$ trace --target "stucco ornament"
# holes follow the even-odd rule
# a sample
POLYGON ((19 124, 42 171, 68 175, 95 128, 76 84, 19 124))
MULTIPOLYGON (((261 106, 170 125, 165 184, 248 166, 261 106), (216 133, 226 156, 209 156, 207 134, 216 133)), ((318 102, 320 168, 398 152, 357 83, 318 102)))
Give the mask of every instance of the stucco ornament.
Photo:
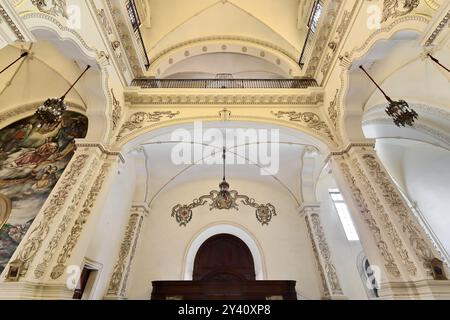
POLYGON ((41 12, 54 16, 60 16, 66 18, 68 18, 66 0, 31 0, 32 4, 41 12))
POLYGON ((382 22, 384 22, 391 18, 395 18, 403 16, 411 13, 415 9, 419 6, 421 0, 384 0, 383 18, 382 22))
POLYGON ((192 209, 206 204, 210 201, 210 210, 228 210, 232 209, 239 210, 239 202, 244 205, 252 207, 256 209, 255 214, 257 219, 263 226, 269 224, 273 216, 276 216, 276 208, 271 204, 259 204, 253 199, 245 195, 241 195, 235 190, 229 190, 231 185, 226 181, 225 170, 225 158, 226 150, 224 147, 223 152, 223 179, 219 186, 219 191, 215 190, 210 191, 209 195, 204 195, 192 201, 192 203, 183 205, 179 204, 173 207, 171 216, 175 217, 180 226, 186 226, 192 219, 193 214, 192 209))

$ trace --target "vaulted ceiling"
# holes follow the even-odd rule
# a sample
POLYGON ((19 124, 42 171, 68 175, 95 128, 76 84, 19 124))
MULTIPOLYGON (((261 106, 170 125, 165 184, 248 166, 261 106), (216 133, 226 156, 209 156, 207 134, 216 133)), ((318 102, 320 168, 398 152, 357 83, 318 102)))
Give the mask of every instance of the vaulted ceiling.
MULTIPOLYGON (((253 54, 251 49, 252 45, 275 49, 287 56, 294 62, 300 57, 306 35, 306 23, 308 9, 312 4, 313 0, 282 0, 284 5, 280 6, 280 0, 156 0, 139 0, 137 4, 142 23, 141 32, 151 61, 155 61, 168 52, 184 47, 188 51, 183 51, 186 57, 193 55, 189 47, 196 43, 202 43, 200 52, 202 57, 215 53, 228 53, 215 58, 215 64, 223 67, 216 73, 230 73, 239 77, 247 73, 261 76, 262 72, 267 71, 266 77, 289 77, 289 68, 283 68, 279 58, 274 57, 270 60, 274 66, 267 66, 268 53, 261 50, 253 54), (251 67, 245 67, 248 62, 246 59, 249 55, 254 57, 251 67), (229 47, 232 42, 239 42, 240 46, 235 50, 229 47), (215 42, 220 42, 218 49, 211 45, 215 42), (233 62, 235 68, 229 68, 229 60, 233 62), (280 70, 274 70, 278 66, 280 70)), ((160 77, 168 77, 181 72, 196 73, 195 68, 176 70, 172 67, 182 59, 171 56, 171 72, 159 72, 160 77)), ((203 70, 197 70, 201 74, 203 70)))

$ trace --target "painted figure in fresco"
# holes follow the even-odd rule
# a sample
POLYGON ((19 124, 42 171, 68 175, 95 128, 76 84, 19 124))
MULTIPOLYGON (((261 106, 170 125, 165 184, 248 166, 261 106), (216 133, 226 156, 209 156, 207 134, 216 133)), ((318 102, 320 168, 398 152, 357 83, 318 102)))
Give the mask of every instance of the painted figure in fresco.
POLYGON ((36 117, 32 116, 0 130, 0 193, 4 194, 12 200, 12 209, 8 221, 0 230, 0 271, 1 273, 19 244, 70 160, 75 149, 74 139, 85 137, 87 130, 87 118, 81 115, 73 112, 66 112, 61 122, 55 125, 40 125, 36 117))
POLYGON ((41 170, 37 173, 35 173, 36 181, 32 186, 32 189, 37 192, 41 190, 44 190, 51 186, 55 186, 54 185, 58 179, 57 172, 58 174, 58 167, 54 165, 47 165, 46 167, 41 170))
POLYGON ((48 159, 51 156, 55 154, 58 149, 58 144, 53 142, 47 141, 47 142, 35 150, 26 153, 13 162, 16 166, 21 167, 29 165, 33 165, 36 166, 48 159))
POLYGON ((29 123, 20 126, 17 131, 12 131, 10 135, 9 134, 6 143, 1 147, 1 151, 4 152, 9 152, 14 149, 22 143, 24 142, 31 132, 33 128, 33 124, 29 123))

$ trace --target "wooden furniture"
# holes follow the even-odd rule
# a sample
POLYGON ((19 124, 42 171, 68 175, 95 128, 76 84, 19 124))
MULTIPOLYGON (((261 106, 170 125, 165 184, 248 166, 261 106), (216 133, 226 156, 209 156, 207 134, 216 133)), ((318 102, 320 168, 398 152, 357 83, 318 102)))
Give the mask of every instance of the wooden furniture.
POLYGON ((296 300, 297 296, 295 287, 296 281, 154 281, 153 284, 152 300, 296 300))

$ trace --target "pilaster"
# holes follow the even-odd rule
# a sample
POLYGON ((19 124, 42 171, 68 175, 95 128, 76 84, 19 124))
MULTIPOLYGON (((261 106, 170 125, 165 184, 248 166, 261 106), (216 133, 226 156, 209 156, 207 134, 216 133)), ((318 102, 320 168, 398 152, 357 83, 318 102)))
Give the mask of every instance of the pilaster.
POLYGON ((385 298, 396 298, 400 282, 406 284, 400 297, 405 297, 404 293, 408 292, 414 295, 421 294, 413 290, 415 283, 425 283, 422 281, 433 281, 433 273, 431 267, 432 260, 440 257, 413 213, 405 202, 393 181, 376 155, 373 143, 351 144, 345 151, 333 153, 330 157, 338 184, 351 210, 353 219, 358 229, 365 252, 372 264, 381 269, 381 286, 380 295, 385 298))
POLYGON ((343 294, 339 279, 336 270, 328 243, 320 220, 320 205, 316 204, 303 205, 301 212, 305 219, 309 235, 319 271, 322 283, 323 299, 339 300, 346 299, 346 298, 343 294))
POLYGON ((107 180, 114 175, 114 168, 119 161, 119 156, 109 154, 94 144, 86 144, 81 141, 77 141, 77 148, 73 157, 25 236, 5 269, 0 280, 0 298, 13 299, 31 298, 38 299, 70 299, 74 293, 66 285, 66 270, 69 265, 82 266, 93 228, 98 217, 104 196, 108 188, 107 180))
POLYGON ((118 256, 109 284, 107 294, 103 299, 112 300, 117 300, 126 299, 127 284, 135 252, 138 242, 144 218, 148 212, 147 207, 137 204, 133 204, 128 222, 119 251, 118 256))

